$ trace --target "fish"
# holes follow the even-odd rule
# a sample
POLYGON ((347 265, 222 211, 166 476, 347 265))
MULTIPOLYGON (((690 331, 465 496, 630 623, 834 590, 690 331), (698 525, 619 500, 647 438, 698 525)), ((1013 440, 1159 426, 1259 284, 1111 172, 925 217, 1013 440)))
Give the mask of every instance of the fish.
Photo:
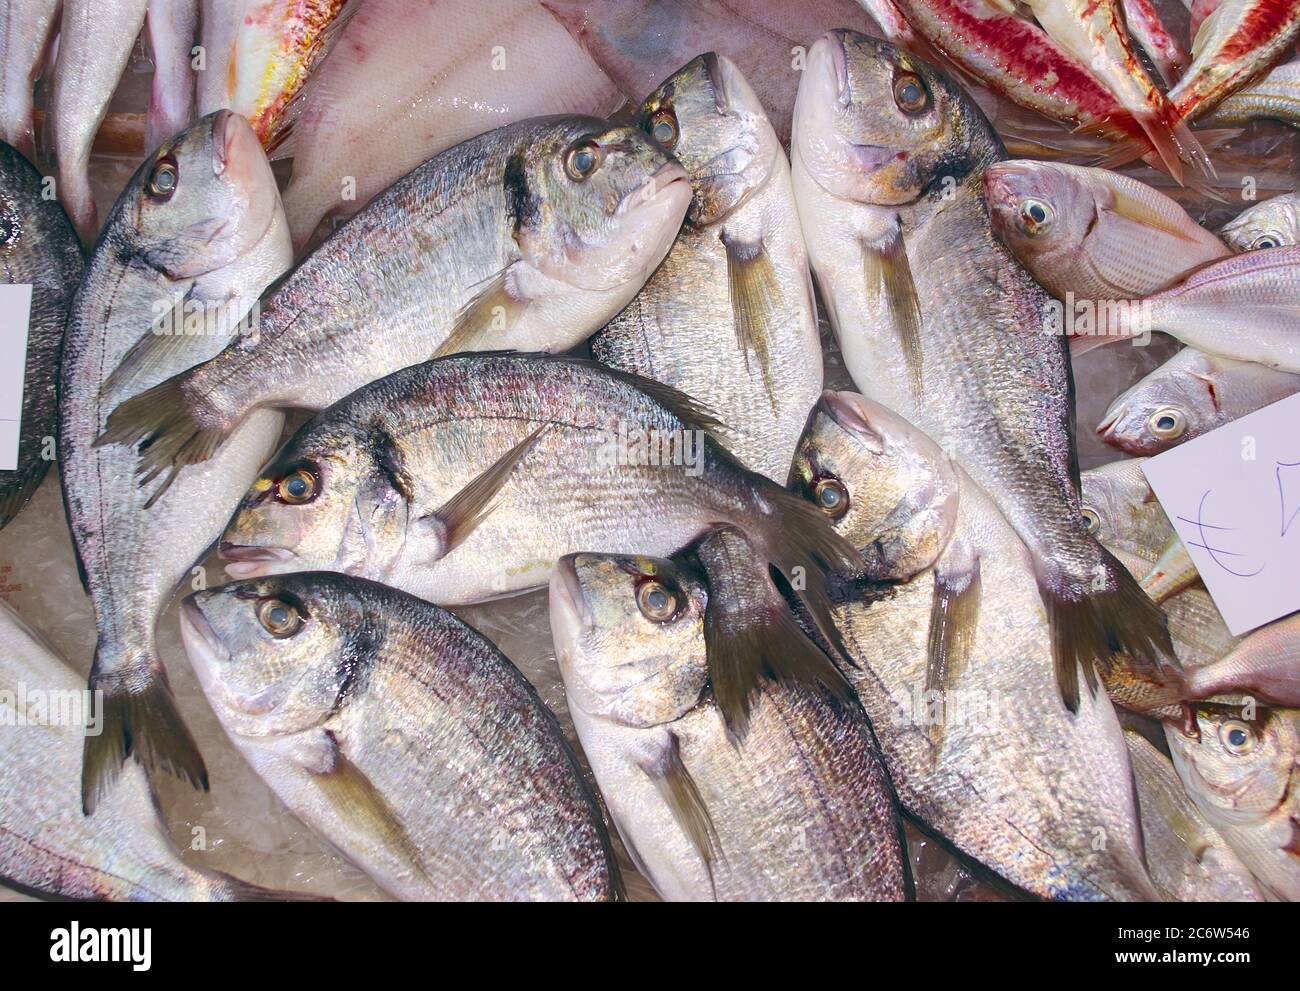
MULTIPOLYGON (((575 728, 620 834, 639 869, 668 901, 910 901, 911 883, 893 791, 867 720, 855 700, 839 700, 803 685, 764 684, 744 746, 735 748, 716 700, 709 696, 710 649, 706 644, 705 615, 716 597, 736 593, 710 585, 689 565, 650 557, 580 554, 561 558, 550 581, 550 626, 575 728)), ((763 607, 741 597, 733 606, 746 613, 763 607)))
POLYGON ((0 883, 48 898, 106 901, 232 901, 323 900, 308 894, 265 890, 220 872, 198 869, 183 862, 170 840, 159 813, 157 800, 141 768, 126 768, 118 787, 91 818, 83 815, 78 782, 83 736, 79 713, 90 704, 81 680, 46 639, 8 604, 0 600, 0 823, 0 883))
POLYGON ((1192 61, 1190 54, 1182 43, 1164 24, 1160 14, 1152 0, 1120 0, 1125 23, 1130 33, 1150 59, 1168 87, 1175 85, 1186 72, 1192 61))
MULTIPOLYGON (((1184 177, 1183 161, 1194 162, 1208 175, 1214 174, 1204 150, 1164 93, 1155 86, 1129 42, 1124 16, 1119 0, 1024 0, 1027 6, 1050 36, 1088 68, 1094 77, 1106 87, 1139 125, 1149 144, 1156 151, 1167 170, 1181 184, 1184 177)), ((998 5, 1015 7, 1010 0, 994 0, 998 5)))
POLYGON ((1189 12, 1190 18, 1190 35, 1195 38, 1206 18, 1218 8, 1222 0, 1182 0, 1189 12))
POLYGON ((1231 249, 1238 252, 1300 246, 1300 193, 1289 193, 1273 197, 1247 209, 1222 228, 1221 236, 1231 249))
POLYGON ((1174 766, 1190 799, 1213 827, 1217 829, 1273 899, 1300 901, 1300 765, 1300 713, 1293 709, 1258 708, 1251 717, 1233 707, 1203 704, 1187 707, 1183 722, 1163 724, 1174 766))
POLYGON ((729 0, 725 3, 691 3, 679 0, 542 0, 542 5, 560 22, 634 105, 686 62, 706 50, 731 58, 745 78, 751 82, 779 138, 785 144, 790 138, 791 111, 810 42, 827 31, 845 26, 868 32, 878 27, 866 11, 877 12, 874 0, 861 5, 853 0, 804 0, 796 4, 776 4, 761 0, 729 0))
POLYGON ((239 582, 191 594, 182 603, 182 637, 201 686, 232 743, 293 812, 394 896, 406 900, 609 901, 621 896, 621 881, 597 803, 554 717, 518 669, 483 636, 447 611, 376 583, 329 573, 306 573, 239 582))
POLYGON ((1169 759, 1141 734, 1127 729, 1125 735, 1137 785, 1146 853, 1152 877, 1165 900, 1181 902, 1253 902, 1266 900, 1263 892, 1251 873, 1220 834, 1209 823, 1187 796, 1169 759))
POLYGON ((199 0, 149 0, 145 23, 154 65, 151 83, 149 107, 145 121, 144 145, 149 152, 186 127, 194 119, 195 74, 191 58, 198 30, 199 14, 199 0))
MULTIPOLYGON (((895 0, 913 28, 947 58, 994 92, 1013 102, 1093 136, 1145 149, 1148 140, 1140 124, 1089 68, 1036 23, 1006 10, 1005 0, 895 0)), ((1152 155, 1154 163, 1162 160, 1152 155)))
POLYGON ((1300 308, 1297 304, 1297 280, 1300 276, 1300 246, 1242 253, 1196 268, 1173 286, 1139 302, 1136 319, 1130 313, 1099 311, 1095 333, 1071 339, 1070 350, 1076 356, 1101 346, 1150 332, 1162 332, 1207 353, 1241 361, 1252 361, 1278 371, 1300 374, 1300 308))
POLYGON ((328 56, 319 61, 286 114, 293 123, 275 150, 276 157, 293 157, 293 171, 283 199, 296 247, 301 251, 321 227, 336 226, 399 178, 434 155, 486 131, 538 115, 567 113, 608 117, 625 101, 621 93, 537 0, 501 0, 486 6, 473 0, 416 4, 403 0, 354 0, 355 12, 341 28, 328 56))
POLYGON ((1194 61, 1181 81, 1167 95, 1180 117, 1189 122, 1214 110, 1220 102, 1258 79, 1291 54, 1300 36, 1300 0, 1225 0, 1204 19, 1197 32, 1192 49, 1194 61))
POLYGON ((1029 552, 994 504, 953 458, 913 425, 881 405, 854 393, 825 393, 796 459, 794 489, 828 515, 838 532, 865 551, 891 531, 916 549, 895 556, 909 565, 928 547, 926 568, 907 581, 854 583, 833 596, 832 613, 854 664, 844 668, 873 725, 905 813, 927 831, 1030 895, 1051 900, 1158 900, 1158 894, 1144 867, 1137 804, 1121 728, 1105 694, 1084 694, 1074 716, 1058 705, 1048 627, 1029 552), (934 679, 936 646, 943 645, 940 678, 934 679))
POLYGON ((0 79, 0 140, 14 147, 28 159, 33 159, 35 151, 33 109, 33 92, 37 81, 45 70, 50 47, 57 29, 60 0, 5 0, 0 5, 0 79))
MULTIPOLYGON (((451 356, 412 366, 360 390, 305 423, 250 488, 219 546, 232 579, 320 568, 381 581, 441 605, 465 605, 546 585, 558 558, 580 552, 669 556, 721 524, 744 533, 754 560, 776 568, 820 617, 825 572, 857 573, 864 562, 818 515, 775 483, 746 469, 717 440, 718 425, 688 397, 666 386, 573 357, 490 353, 451 356)), ((775 661, 778 673, 822 683, 842 680, 824 665, 813 669, 794 656, 775 661)), ((741 736, 752 682, 742 680, 728 692, 728 722, 741 736)), ((781 593, 765 569, 762 577, 774 596, 781 593)), ((835 634, 824 621, 820 631, 833 642, 835 634)))
POLYGON ((63 0, 47 125, 57 166, 56 177, 58 194, 84 243, 91 243, 99 231, 99 219, 89 180, 89 159, 94 138, 107 111, 108 104, 127 65, 145 19, 148 0, 63 0))
POLYGON ((264 288, 290 266, 292 250, 271 167, 246 120, 224 110, 199 120, 146 157, 116 202, 71 305, 60 370, 59 464, 64 502, 83 583, 92 599, 98 636, 88 687, 103 694, 97 712, 105 731, 84 741, 83 802, 89 814, 110 791, 125 758, 133 755, 149 774, 166 770, 198 787, 207 787, 203 761, 174 704, 155 638, 155 627, 176 586, 217 539, 248 484, 279 440, 284 414, 267 409, 246 420, 212 460, 154 498, 133 479, 134 453, 123 447, 94 447, 109 411, 119 402, 218 351, 233 336, 256 331, 256 315, 244 322, 264 288))
POLYGON ((16 148, 0 142, 0 260, 3 284, 32 285, 32 292, 22 384, 20 423, 15 469, 0 471, 0 529, 9 523, 30 500, 54 458, 58 410, 57 379, 64 326, 71 300, 81 276, 83 264, 81 245, 66 214, 58 202, 43 196, 43 176, 16 148))
POLYGON ((1300 60, 1293 60, 1275 68, 1252 84, 1223 99, 1213 112, 1201 118, 1207 127, 1244 126, 1258 120, 1280 121, 1294 128, 1300 128, 1300 60))
POLYGON ((201 39, 205 55, 204 82, 198 91, 198 113, 205 115, 220 109, 230 109, 246 116, 264 147, 274 148, 292 125, 295 99, 317 64, 321 63, 361 0, 204 0, 201 39))
POLYGON ((794 451, 822 385, 822 355, 811 281, 790 182, 788 162, 754 92, 729 58, 710 53, 696 58, 666 80, 640 107, 634 122, 678 158, 690 174, 694 197, 682 230, 670 252, 630 305, 591 339, 592 355, 603 364, 659 381, 689 395, 710 409, 728 411, 729 448, 745 465, 784 486, 794 451))
POLYGON ((1060 163, 1009 161, 995 163, 985 171, 984 186, 994 232, 1042 286, 1060 300, 1121 301, 1139 299, 1166 288, 1197 266, 1228 256, 1229 250, 1216 236, 1196 223, 1177 202, 1155 189, 1119 172, 1060 163))
POLYGON ((1170 521, 1147 481, 1143 469, 1147 458, 1131 458, 1111 462, 1081 473, 1081 513, 1090 533, 1109 548, 1151 560, 1155 560, 1155 551, 1174 531, 1170 521))
POLYGON ((1064 336, 1045 332, 1051 299, 994 235, 983 190, 984 171, 1003 157, 1000 142, 976 106, 949 79, 894 46, 841 31, 821 39, 811 49, 795 112, 792 171, 805 243, 849 374, 864 394, 908 419, 948 451, 999 506, 1029 549, 1048 616, 1062 702, 1071 712, 1078 707, 1078 667, 1091 679, 1094 665, 1108 665, 1122 651, 1132 663, 1156 670, 1170 663, 1164 617, 1123 567, 1088 534, 1079 507, 1071 373, 1064 336))
POLYGON ((1208 699, 1228 693, 1246 695, 1266 705, 1295 709, 1300 707, 1300 618, 1293 614, 1249 633, 1229 652, 1214 663, 1196 668, 1188 677, 1191 698, 1208 699))
POLYGON ((97 444, 137 447, 142 484, 207 460, 248 413, 265 406, 319 410, 387 374, 438 355, 489 348, 563 351, 579 343, 621 310, 638 291, 670 248, 692 196, 686 171, 638 129, 580 116, 558 116, 515 123, 469 140, 431 159, 377 197, 262 300, 259 332, 234 339, 220 354, 155 386, 114 410, 97 444))
POLYGON ((1115 398, 1096 428, 1099 436, 1108 444, 1134 456, 1152 456, 1186 442, 1300 391, 1300 375, 1273 369, 1258 363, 1218 357, 1188 346, 1115 398))

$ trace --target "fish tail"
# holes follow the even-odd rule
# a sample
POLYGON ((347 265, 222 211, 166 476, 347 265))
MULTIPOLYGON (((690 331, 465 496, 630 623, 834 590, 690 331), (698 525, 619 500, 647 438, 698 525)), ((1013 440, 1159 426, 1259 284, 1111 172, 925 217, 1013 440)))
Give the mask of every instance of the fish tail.
POLYGON ((121 403, 109 416, 103 433, 95 441, 96 448, 113 443, 137 447, 141 458, 136 470, 142 488, 165 471, 169 472, 168 481, 183 467, 203 462, 211 457, 230 433, 226 426, 209 427, 200 424, 185 399, 183 387, 186 380, 183 372, 121 403))
POLYGON ((1144 113, 1136 116, 1138 122, 1150 145, 1154 149, 1165 169, 1180 186, 1184 183, 1185 171, 1178 142, 1168 119, 1161 115, 1144 113))
POLYGON ((1048 571, 1038 575, 1039 590, 1048 616, 1055 673, 1062 699, 1069 712, 1078 712, 1079 698, 1078 674, 1081 667, 1090 690, 1095 693, 1098 667, 1107 672, 1121 664, 1135 675, 1150 680, 1160 679, 1168 666, 1178 668, 1163 611, 1143 592, 1136 578, 1098 544, 1099 554, 1092 573, 1081 580, 1048 571))
POLYGON ((265 888, 220 872, 212 872, 210 895, 212 901, 227 902, 333 902, 333 898, 308 893, 265 888))
POLYGON ((88 728, 83 750, 82 804, 84 813, 89 816, 115 783, 126 757, 133 755, 151 777, 159 769, 188 781, 196 787, 208 790, 207 772, 196 744, 178 711, 163 666, 155 661, 144 667, 132 666, 130 682, 116 672, 105 674, 98 652, 89 678, 93 735, 88 728))

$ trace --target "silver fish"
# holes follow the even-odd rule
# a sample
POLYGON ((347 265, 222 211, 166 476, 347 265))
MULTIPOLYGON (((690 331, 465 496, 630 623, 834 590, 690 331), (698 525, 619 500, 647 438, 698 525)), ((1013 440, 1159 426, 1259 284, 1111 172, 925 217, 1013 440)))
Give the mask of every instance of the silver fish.
POLYGON ((445 611, 383 586, 335 574, 311 573, 236 583, 188 596, 182 608, 182 635, 201 684, 231 741, 294 812, 396 897, 418 900, 610 900, 622 890, 600 811, 556 722, 522 674, 484 637, 445 611))
POLYGON ((822 385, 822 357, 809 272, 785 156, 754 92, 731 60, 711 53, 698 57, 673 75, 643 102, 634 121, 681 161, 690 174, 695 196, 684 226, 668 256, 632 303, 592 340, 592 355, 607 365, 662 382, 688 394, 712 410, 725 411, 732 451, 749 467, 784 485, 793 453, 822 385))
POLYGON ((59 467, 69 522, 84 581, 94 604, 98 639, 89 687, 103 692, 104 733, 87 739, 83 797, 89 811, 111 784, 124 757, 133 753, 149 772, 162 767, 199 785, 207 781, 202 761, 175 708, 155 640, 155 624, 179 582, 217 537, 244 488, 273 449, 282 428, 282 413, 269 409, 246 421, 214 459, 153 500, 132 477, 135 453, 122 447, 94 447, 109 411, 119 402, 212 354, 245 329, 237 325, 265 286, 290 265, 291 248, 274 178, 262 149, 244 119, 224 111, 201 120, 147 157, 116 203, 71 307, 60 373, 59 467))
POLYGON ((616 824, 638 866, 664 898, 673 901, 792 900, 903 900, 911 891, 893 792, 869 727, 855 700, 836 702, 805 686, 764 685, 743 746, 735 747, 717 703, 706 693, 712 659, 706 650, 705 615, 715 596, 734 594, 705 584, 689 568, 659 559, 581 554, 560 560, 551 581, 551 627, 575 727, 616 824))
POLYGON ((384 375, 440 354, 494 348, 563 351, 582 341, 627 304, 667 253, 691 198, 686 172, 638 130, 585 116, 535 118, 480 135, 427 161, 381 194, 307 259, 263 303, 259 334, 243 336, 214 358, 166 381, 115 410, 100 442, 140 445, 142 474, 151 477, 206 460, 245 417, 258 407, 289 406, 318 410, 384 375))
POLYGON ((34 156, 33 90, 44 69, 49 49, 58 24, 58 14, 61 0, 3 0, 0 4, 0 130, 0 139, 16 148, 29 159, 34 156))
POLYGON ((83 241, 91 243, 99 230, 99 220, 89 181, 89 161, 92 144, 145 20, 147 0, 64 0, 47 122, 57 166, 57 191, 83 241))
POLYGON ((1248 208, 1226 225, 1220 233, 1224 240, 1234 251, 1260 250, 1283 247, 1293 247, 1300 244, 1300 193, 1290 193, 1276 196, 1248 208))
POLYGON ((1187 796, 1170 761, 1143 736, 1133 731, 1125 731, 1139 796, 1146 852, 1153 879, 1166 900, 1183 902, 1226 901, 1263 901, 1266 897, 1257 882, 1229 845, 1201 814, 1187 796))
POLYGON ((156 798, 140 768, 126 768, 118 786, 91 818, 83 815, 78 778, 83 740, 80 712, 91 704, 82 682, 41 635, 0 600, 0 824, 0 883, 60 899, 127 901, 213 901, 294 899, 312 896, 264 890, 219 872, 198 869, 183 863, 169 839, 159 815, 156 798))
POLYGON ((64 327, 71 298, 81 277, 83 263, 80 243, 64 211, 57 203, 42 196, 42 176, 16 149, 0 142, 0 280, 7 284, 31 284, 32 292, 22 393, 21 419, 16 470, 0 470, 0 527, 4 527, 26 504, 39 485, 53 459, 58 410, 56 384, 64 327))
POLYGON ((1277 67, 1251 85, 1229 96, 1220 103, 1213 113, 1204 119, 1207 127, 1243 126, 1258 120, 1277 120, 1294 127, 1300 127, 1300 60, 1294 60, 1277 67))
POLYGON ((198 26, 199 0, 149 0, 146 18, 146 27, 154 64, 149 107, 145 122, 144 142, 146 150, 152 150, 188 125, 194 117, 195 74, 191 61, 198 26))
POLYGON ((984 172, 1004 155, 1000 142, 975 104, 943 75, 889 44, 837 31, 819 40, 810 51, 795 110, 792 170, 805 239, 848 369, 859 389, 912 421, 958 458, 968 473, 994 499, 1030 550, 1048 618, 1061 696, 1068 709, 1077 708, 1079 666, 1093 686, 1093 668, 1124 652, 1130 663, 1154 669, 1173 662, 1163 616, 1124 568, 1089 535, 1079 512, 1071 375, 1064 336, 1045 332, 1051 300, 993 234, 983 190, 984 172))
POLYGON ((796 488, 834 520, 839 532, 864 549, 916 516, 929 525, 915 528, 918 549, 926 549, 926 568, 909 581, 849 590, 832 610, 856 667, 845 668, 871 720, 904 809, 923 826, 1018 887, 1041 898, 1064 900, 1155 900, 1159 897, 1143 866, 1138 813, 1125 744, 1113 708, 1104 694, 1084 694, 1073 716, 1057 704, 1047 618, 1040 601, 1030 554, 992 502, 932 440, 885 408, 853 393, 826 393, 796 459, 796 488))
POLYGON ((1175 767, 1187 793, 1204 817, 1216 828, 1274 899, 1300 901, 1300 712, 1293 709, 1257 709, 1250 715, 1235 708, 1202 704, 1188 707, 1183 723, 1165 723, 1165 733, 1175 767))

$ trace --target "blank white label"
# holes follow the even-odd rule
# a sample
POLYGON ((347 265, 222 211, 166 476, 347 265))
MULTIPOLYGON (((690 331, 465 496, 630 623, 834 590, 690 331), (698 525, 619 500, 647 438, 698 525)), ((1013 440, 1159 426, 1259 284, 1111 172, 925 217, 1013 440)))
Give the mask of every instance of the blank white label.
POLYGON ((28 333, 32 290, 32 285, 0 285, 0 470, 15 470, 18 466, 18 451, 21 422, 28 333))

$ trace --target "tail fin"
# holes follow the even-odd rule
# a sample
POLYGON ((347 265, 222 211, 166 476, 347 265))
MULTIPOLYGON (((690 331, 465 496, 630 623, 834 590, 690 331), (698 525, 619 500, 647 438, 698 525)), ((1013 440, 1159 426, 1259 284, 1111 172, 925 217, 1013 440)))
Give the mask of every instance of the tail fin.
POLYGON ((126 757, 133 755, 151 777, 158 768, 189 781, 193 786, 208 790, 207 772, 196 744, 178 712, 164 669, 156 662, 143 669, 144 678, 138 676, 142 668, 132 668, 130 682, 118 671, 104 673, 98 653, 88 682, 92 694, 92 721, 99 723, 99 733, 85 736, 83 755, 82 801, 84 814, 90 815, 115 782, 126 757))
POLYGON ((223 902, 334 902, 333 898, 307 893, 264 888, 220 872, 212 872, 211 900, 223 902))
POLYGON ((783 683, 804 683, 824 688, 834 695, 851 696, 849 685, 829 657, 804 633, 783 596, 773 582, 762 554, 757 553, 747 538, 729 527, 709 533, 696 551, 708 578, 710 591, 704 622, 705 643, 714 697, 731 736, 738 741, 745 739, 756 694, 764 677, 783 683))
POLYGON ((225 427, 202 427, 186 404, 182 388, 184 377, 183 372, 125 401, 110 414, 104 432, 95 442, 96 447, 113 443, 138 446, 141 459, 137 470, 142 488, 164 471, 171 471, 165 486, 180 468, 208 460, 229 434, 225 427))
POLYGON ((1165 662, 1178 668, 1163 611, 1143 592, 1136 579, 1109 552, 1097 545, 1101 556, 1097 562, 1096 581, 1080 589, 1074 580, 1039 573, 1038 586, 1048 617, 1056 675, 1063 702, 1071 713, 1078 712, 1079 699, 1078 670, 1081 665, 1091 693, 1096 691, 1096 665, 1108 671, 1117 664, 1131 665, 1135 674, 1154 679, 1159 678, 1165 662))

